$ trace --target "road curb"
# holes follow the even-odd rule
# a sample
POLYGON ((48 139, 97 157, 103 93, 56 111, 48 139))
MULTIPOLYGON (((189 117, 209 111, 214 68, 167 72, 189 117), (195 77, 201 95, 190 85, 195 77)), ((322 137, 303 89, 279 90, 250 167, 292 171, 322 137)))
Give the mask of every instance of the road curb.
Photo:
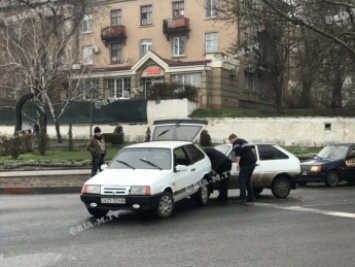
POLYGON ((0 194, 56 194, 75 193, 80 193, 82 188, 80 187, 3 187, 5 188, 0 188, 0 194))

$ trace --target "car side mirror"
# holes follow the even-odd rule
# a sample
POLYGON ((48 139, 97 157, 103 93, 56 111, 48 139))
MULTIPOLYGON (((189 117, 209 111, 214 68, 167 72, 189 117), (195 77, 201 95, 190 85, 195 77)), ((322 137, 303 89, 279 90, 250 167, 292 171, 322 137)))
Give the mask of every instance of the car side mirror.
POLYGON ((107 169, 108 165, 106 164, 104 164, 100 166, 100 169, 103 170, 107 169))
POLYGON ((187 171, 187 166, 183 165, 177 165, 175 168, 175 172, 186 171, 187 171))

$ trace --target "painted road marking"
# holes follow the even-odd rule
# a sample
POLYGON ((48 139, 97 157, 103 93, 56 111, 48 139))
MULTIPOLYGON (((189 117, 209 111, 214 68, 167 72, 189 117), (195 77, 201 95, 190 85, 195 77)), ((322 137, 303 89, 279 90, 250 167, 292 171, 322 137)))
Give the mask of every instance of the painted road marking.
POLYGON ((292 206, 288 207, 282 206, 278 206, 273 204, 259 203, 254 203, 254 205, 259 206, 263 206, 275 208, 279 209, 295 211, 306 212, 316 214, 320 214, 324 215, 340 217, 347 218, 355 219, 355 213, 344 212, 332 211, 327 211, 316 209, 308 208, 297 206, 292 206))

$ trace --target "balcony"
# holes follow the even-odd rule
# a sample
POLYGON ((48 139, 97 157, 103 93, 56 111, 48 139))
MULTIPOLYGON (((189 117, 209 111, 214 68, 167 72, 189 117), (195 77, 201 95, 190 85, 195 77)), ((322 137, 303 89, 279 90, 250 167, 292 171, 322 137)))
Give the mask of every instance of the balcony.
POLYGON ((163 20, 163 32, 167 39, 168 40, 171 35, 186 35, 188 39, 189 37, 189 30, 190 32, 189 23, 189 19, 187 18, 181 18, 177 19, 167 19, 163 20))
POLYGON ((109 26, 101 30, 101 39, 104 43, 107 48, 108 43, 111 42, 123 42, 125 43, 126 38, 127 38, 125 26, 121 25, 118 25, 114 26, 109 26))

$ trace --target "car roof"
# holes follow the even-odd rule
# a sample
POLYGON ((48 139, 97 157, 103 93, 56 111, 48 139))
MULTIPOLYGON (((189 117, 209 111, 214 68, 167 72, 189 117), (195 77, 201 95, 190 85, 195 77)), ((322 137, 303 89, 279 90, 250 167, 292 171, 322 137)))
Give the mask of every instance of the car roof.
POLYGON ((128 148, 167 148, 171 149, 185 145, 193 144, 193 142, 185 141, 148 141, 150 142, 146 142, 129 145, 124 148, 128 148))

